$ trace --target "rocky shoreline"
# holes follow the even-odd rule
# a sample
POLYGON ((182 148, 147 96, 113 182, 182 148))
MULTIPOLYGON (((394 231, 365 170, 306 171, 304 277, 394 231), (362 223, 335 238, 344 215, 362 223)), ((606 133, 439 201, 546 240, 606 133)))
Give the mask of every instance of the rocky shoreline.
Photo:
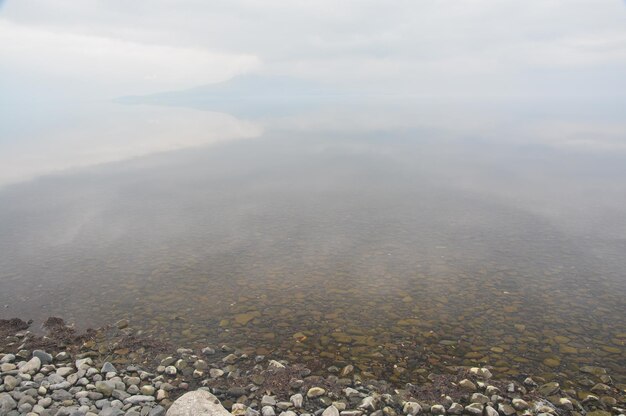
POLYGON ((286 362, 277 357, 253 355, 227 345, 208 346, 198 351, 161 344, 151 339, 145 339, 124 320, 113 325, 79 334, 58 318, 49 318, 44 325, 47 335, 37 335, 29 332, 29 324, 18 319, 0 321, 0 416, 34 415, 149 416, 199 414, 218 414, 240 416, 414 416, 419 414, 489 416, 538 415, 579 415, 602 416, 626 414, 626 385, 616 383, 601 366, 581 366, 585 384, 561 383, 529 374, 518 380, 495 379, 489 368, 456 367, 446 374, 429 374, 427 384, 397 386, 386 381, 369 378, 350 365, 327 368, 323 374, 315 374, 303 364, 286 362))

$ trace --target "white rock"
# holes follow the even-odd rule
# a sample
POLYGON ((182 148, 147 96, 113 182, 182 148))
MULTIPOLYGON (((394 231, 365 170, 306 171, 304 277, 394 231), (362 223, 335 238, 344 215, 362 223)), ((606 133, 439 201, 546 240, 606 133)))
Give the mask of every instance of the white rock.
POLYGON ((332 405, 328 407, 323 411, 322 416, 339 416, 339 413, 338 409, 334 406, 332 405))
POLYGON ((420 404, 416 402, 409 402, 411 401, 404 403, 403 409, 403 413, 410 416, 414 416, 421 413, 422 412, 422 408, 420 404))
POLYGON ((166 416, 198 416, 202 415, 215 416, 233 416, 221 404, 217 397, 205 390, 196 390, 185 394, 176 400, 171 406, 167 412, 166 416))

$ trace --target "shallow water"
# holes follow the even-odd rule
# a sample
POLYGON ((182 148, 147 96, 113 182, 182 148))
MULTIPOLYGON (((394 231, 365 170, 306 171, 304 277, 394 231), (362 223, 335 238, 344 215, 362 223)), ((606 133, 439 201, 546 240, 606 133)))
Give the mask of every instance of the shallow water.
MULTIPOLYGON (((61 316, 81 327, 102 325, 126 317, 146 334, 187 346, 226 344, 317 366, 353 364, 360 371, 397 381, 423 381, 430 370, 443 371, 450 365, 493 365, 497 374, 511 376, 530 373, 575 379, 581 365, 599 364, 617 379, 626 382, 626 138, 606 129, 621 121, 617 115, 562 103, 537 109, 537 103, 441 104, 398 99, 350 100, 308 106, 305 113, 246 119, 215 113, 215 109, 113 104, 93 107, 93 112, 112 111, 106 125, 118 123, 115 158, 93 158, 95 165, 44 175, 34 169, 23 169, 24 182, 13 180, 0 189, 0 294, 1 316, 41 319, 51 315, 61 316), (176 122, 163 129, 132 122, 140 115, 164 120, 174 112, 176 122), (160 135, 156 145, 145 138, 157 131, 160 135), (142 146, 132 146, 134 135, 142 137, 142 146)), ((59 143, 58 154, 71 154, 78 143, 99 156, 105 153, 101 134, 102 118, 91 115, 71 128, 73 140, 59 143)), ((75 166, 75 159, 68 159, 54 168, 75 166)), ((53 135, 64 138, 64 124, 53 135)))

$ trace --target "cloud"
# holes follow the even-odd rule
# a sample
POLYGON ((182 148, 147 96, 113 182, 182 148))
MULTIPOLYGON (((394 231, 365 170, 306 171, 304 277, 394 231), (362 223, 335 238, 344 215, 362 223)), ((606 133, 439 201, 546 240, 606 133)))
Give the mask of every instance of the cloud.
MULTIPOLYGON (((608 0, 549 0, 538 2, 521 2, 517 0, 399 1, 391 3, 371 0, 341 1, 218 0, 214 2, 158 0, 119 1, 20 0, 8 2, 2 13, 5 19, 47 34, 63 36, 63 42, 43 46, 48 49, 66 51, 63 58, 87 71, 99 66, 100 58, 83 52, 90 48, 107 51, 114 69, 121 87, 130 88, 136 83, 157 93, 159 85, 178 85, 179 89, 225 79, 242 72, 259 71, 266 74, 299 76, 335 85, 430 94, 469 94, 498 95, 538 93, 556 95, 587 79, 597 79, 599 73, 616 75, 626 70, 626 9, 623 2, 608 0), (575 73, 568 85, 545 86, 549 71, 575 73)), ((594 91, 615 94, 618 89, 608 83, 596 82, 594 91)), ((42 48, 33 48, 32 55, 39 55, 42 48)), ((43 51, 45 58, 55 57, 43 51)))
POLYGON ((22 25, 0 20, 0 55, 4 74, 11 73, 13 77, 46 84, 62 84, 67 92, 81 92, 97 97, 107 96, 112 97, 132 91, 140 93, 187 87, 219 81, 240 73, 254 69, 259 63, 258 58, 252 55, 240 54, 215 53, 196 47, 176 47, 164 45, 145 44, 117 38, 62 32, 45 28, 22 25))

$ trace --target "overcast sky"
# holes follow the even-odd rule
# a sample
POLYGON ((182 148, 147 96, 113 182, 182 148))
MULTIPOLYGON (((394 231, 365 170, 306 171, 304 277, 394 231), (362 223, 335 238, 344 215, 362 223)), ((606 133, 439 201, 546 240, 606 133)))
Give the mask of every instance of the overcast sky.
POLYGON ((110 102, 114 98, 188 89, 245 75, 299 78, 328 92, 403 94, 420 97, 423 107, 397 106, 392 112, 342 113, 346 106, 324 108, 315 115, 303 114, 279 121, 289 128, 342 130, 414 127, 454 130, 457 134, 589 149, 626 150, 626 121, 623 110, 626 87, 626 3, 621 0, 412 0, 401 1, 273 0, 0 0, 0 185, 52 171, 124 159, 177 148, 202 145, 225 139, 260 137, 266 125, 232 114, 216 114, 190 109, 170 110, 148 106, 124 106, 110 102), (525 109, 551 111, 553 118, 530 117, 523 111, 481 111, 475 102, 492 98, 508 100, 525 99, 525 109), (434 104, 459 98, 465 103, 463 110, 442 110, 434 104), (563 108, 577 106, 575 113, 563 108))
POLYGON ((239 74, 252 73, 296 76, 348 89, 444 96, 512 96, 527 95, 578 96, 623 94, 626 89, 626 11, 624 0, 441 0, 365 1, 187 0, 7 0, 0 9, 0 72, 5 93, 24 94, 27 89, 98 98, 182 89, 223 80, 239 74))

